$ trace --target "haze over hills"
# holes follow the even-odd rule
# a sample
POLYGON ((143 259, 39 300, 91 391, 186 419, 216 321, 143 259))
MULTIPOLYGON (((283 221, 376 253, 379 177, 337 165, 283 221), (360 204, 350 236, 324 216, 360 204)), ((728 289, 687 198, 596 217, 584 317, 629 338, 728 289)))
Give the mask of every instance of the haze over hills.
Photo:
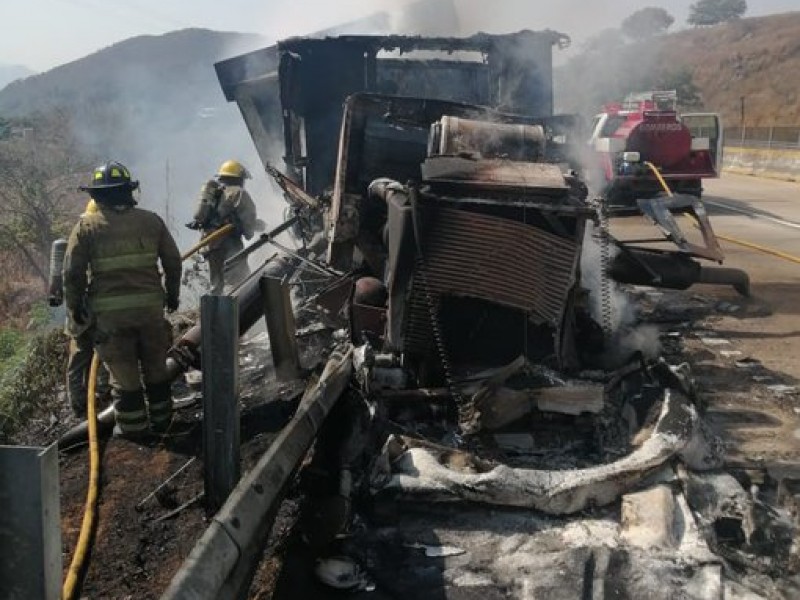
POLYGON ((222 32, 198 29, 187 29, 158 36, 138 36, 118 43, 82 58, 21 81, 15 81, 0 91, 0 111, 7 116, 16 116, 57 106, 67 109, 118 101, 124 98, 126 104, 140 104, 157 99, 189 101, 203 105, 221 98, 213 67, 215 61, 262 45, 266 42, 259 35, 222 32))
MULTIPOLYGON (((162 35, 133 37, 73 62, 13 83, 0 90, 0 117, 20 116, 57 107, 71 118, 81 139, 99 157, 126 161, 142 181, 143 204, 164 212, 178 224, 173 230, 187 236, 179 224, 189 220, 197 190, 223 160, 236 157, 249 165, 257 179, 250 184, 256 195, 275 196, 263 175, 252 143, 236 106, 224 100, 213 67, 214 62, 269 44, 258 35, 188 29, 162 35)), ((574 53, 572 58, 556 70, 556 102, 559 112, 577 112, 590 117, 603 103, 619 99, 628 92, 649 89, 676 73, 686 77, 699 93, 699 108, 722 113, 726 124, 739 124, 742 96, 746 99, 747 125, 800 125, 800 12, 752 18, 659 36, 645 42, 627 43, 613 33, 592 50, 574 53)), ((270 223, 280 217, 275 214, 264 214, 270 223)), ((277 199, 270 210, 281 205, 277 199)))
MULTIPOLYGON (((706 28, 690 29, 632 44, 623 44, 620 37, 597 47, 596 57, 589 51, 578 54, 557 70, 556 100, 561 110, 591 114, 602 102, 611 101, 630 90, 625 87, 649 73, 656 75, 667 72, 688 71, 701 96, 702 107, 723 112, 727 122, 739 120, 742 95, 746 98, 748 118, 752 123, 800 124, 800 84, 796 75, 800 70, 800 11, 757 18, 747 18, 706 28)), ((257 35, 189 29, 158 36, 143 36, 132 38, 45 73, 14 82, 0 91, 0 115, 17 116, 57 106, 71 112, 107 112, 109 105, 131 113, 154 112, 169 117, 170 130, 199 110, 225 107, 213 69, 213 62, 267 44, 266 40, 257 35)), ((0 66, 0 84, 7 67, 0 66)), ((17 71, 16 76, 30 75, 30 71, 17 71)))
POLYGON ((693 83, 700 97, 694 108, 721 113, 725 124, 740 125, 742 97, 746 106, 745 124, 749 126, 800 125, 800 11, 754 18, 745 18, 709 27, 690 29, 655 37, 642 42, 625 44, 620 35, 607 35, 597 40, 595 46, 570 60, 556 72, 556 99, 560 111, 593 114, 603 103, 622 99, 626 93, 681 83, 693 83))
POLYGON ((28 77, 35 74, 35 72, 27 67, 20 65, 0 64, 0 90, 8 84, 18 79, 28 77))
POLYGON ((180 224, 190 220, 196 195, 203 181, 212 175, 221 162, 229 158, 237 158, 257 168, 255 150, 236 106, 226 102, 219 86, 213 66, 216 61, 265 45, 267 41, 257 35, 188 29, 157 36, 140 36, 123 41, 78 60, 26 79, 13 82, 0 92, 0 117, 17 117, 57 109, 70 118, 78 137, 98 160, 115 159, 126 163, 142 183, 142 204, 167 215, 174 225, 173 231, 188 240, 190 235, 180 224))

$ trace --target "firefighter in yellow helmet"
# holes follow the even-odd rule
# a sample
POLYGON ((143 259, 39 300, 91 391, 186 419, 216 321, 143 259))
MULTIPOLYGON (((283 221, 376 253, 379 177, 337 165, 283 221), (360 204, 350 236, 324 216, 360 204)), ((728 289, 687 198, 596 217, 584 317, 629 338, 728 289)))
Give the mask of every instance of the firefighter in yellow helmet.
POLYGON ((209 180, 202 186, 199 200, 192 222, 186 225, 191 229, 201 230, 203 237, 229 223, 235 226, 233 233, 208 245, 203 252, 209 265, 211 284, 211 293, 217 295, 222 294, 226 283, 234 285, 246 278, 250 272, 246 259, 241 260, 226 270, 225 261, 243 249, 242 238, 249 240, 254 234, 257 223, 256 207, 249 194, 244 188, 244 180, 250 178, 250 174, 242 164, 234 160, 228 160, 221 165, 214 179, 209 180))
POLYGON ((90 185, 80 188, 89 193, 97 205, 97 212, 83 214, 70 235, 65 257, 64 272, 65 301, 71 320, 78 325, 95 322, 95 347, 111 374, 117 434, 133 438, 146 434, 149 426, 155 432, 164 431, 172 419, 171 383, 166 368, 166 353, 171 344, 171 328, 164 316, 164 308, 171 312, 178 308, 181 273, 181 257, 175 242, 161 218, 152 212, 137 208, 132 192, 139 187, 125 166, 116 162, 109 162, 95 169, 90 185), (158 264, 163 268, 163 281, 158 264))

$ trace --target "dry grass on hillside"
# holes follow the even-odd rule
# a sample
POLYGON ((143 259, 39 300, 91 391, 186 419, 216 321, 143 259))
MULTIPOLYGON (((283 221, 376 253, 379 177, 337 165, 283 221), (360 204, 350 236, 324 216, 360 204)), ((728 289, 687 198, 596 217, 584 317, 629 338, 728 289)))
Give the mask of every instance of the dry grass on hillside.
POLYGON ((741 97, 745 99, 745 124, 749 126, 782 125, 800 125, 800 11, 763 17, 743 19, 708 28, 700 28, 677 33, 663 38, 662 55, 665 61, 686 66, 693 71, 695 83, 701 91, 706 108, 721 113, 726 124, 739 126, 741 117, 741 97))

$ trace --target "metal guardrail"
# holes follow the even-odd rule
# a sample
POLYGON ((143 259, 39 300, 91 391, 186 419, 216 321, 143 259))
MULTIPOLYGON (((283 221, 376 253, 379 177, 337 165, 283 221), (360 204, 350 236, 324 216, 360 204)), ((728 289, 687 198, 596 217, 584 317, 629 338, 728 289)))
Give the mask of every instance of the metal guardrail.
POLYGON ((252 470, 243 477, 196 544, 162 596, 160 600, 239 600, 246 597, 252 576, 259 562, 286 485, 295 472, 332 408, 346 389, 352 373, 353 347, 346 343, 332 352, 319 380, 310 382, 294 416, 274 441, 252 470))
POLYGON ((746 127, 727 127, 724 131, 724 146, 755 148, 800 149, 800 126, 746 127))

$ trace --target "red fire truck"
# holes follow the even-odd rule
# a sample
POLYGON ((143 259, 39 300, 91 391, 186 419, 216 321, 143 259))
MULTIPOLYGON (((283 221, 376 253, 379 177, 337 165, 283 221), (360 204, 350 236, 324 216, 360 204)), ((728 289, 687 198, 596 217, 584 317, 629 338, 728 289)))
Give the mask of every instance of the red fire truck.
POLYGON ((712 113, 679 114, 676 109, 676 91, 652 91, 630 95, 622 102, 608 104, 592 120, 590 144, 594 158, 589 178, 598 193, 607 199, 610 207, 636 207, 636 198, 652 198, 665 191, 653 169, 655 167, 672 192, 701 196, 703 178, 718 177, 722 158, 722 130, 719 116, 712 113))

